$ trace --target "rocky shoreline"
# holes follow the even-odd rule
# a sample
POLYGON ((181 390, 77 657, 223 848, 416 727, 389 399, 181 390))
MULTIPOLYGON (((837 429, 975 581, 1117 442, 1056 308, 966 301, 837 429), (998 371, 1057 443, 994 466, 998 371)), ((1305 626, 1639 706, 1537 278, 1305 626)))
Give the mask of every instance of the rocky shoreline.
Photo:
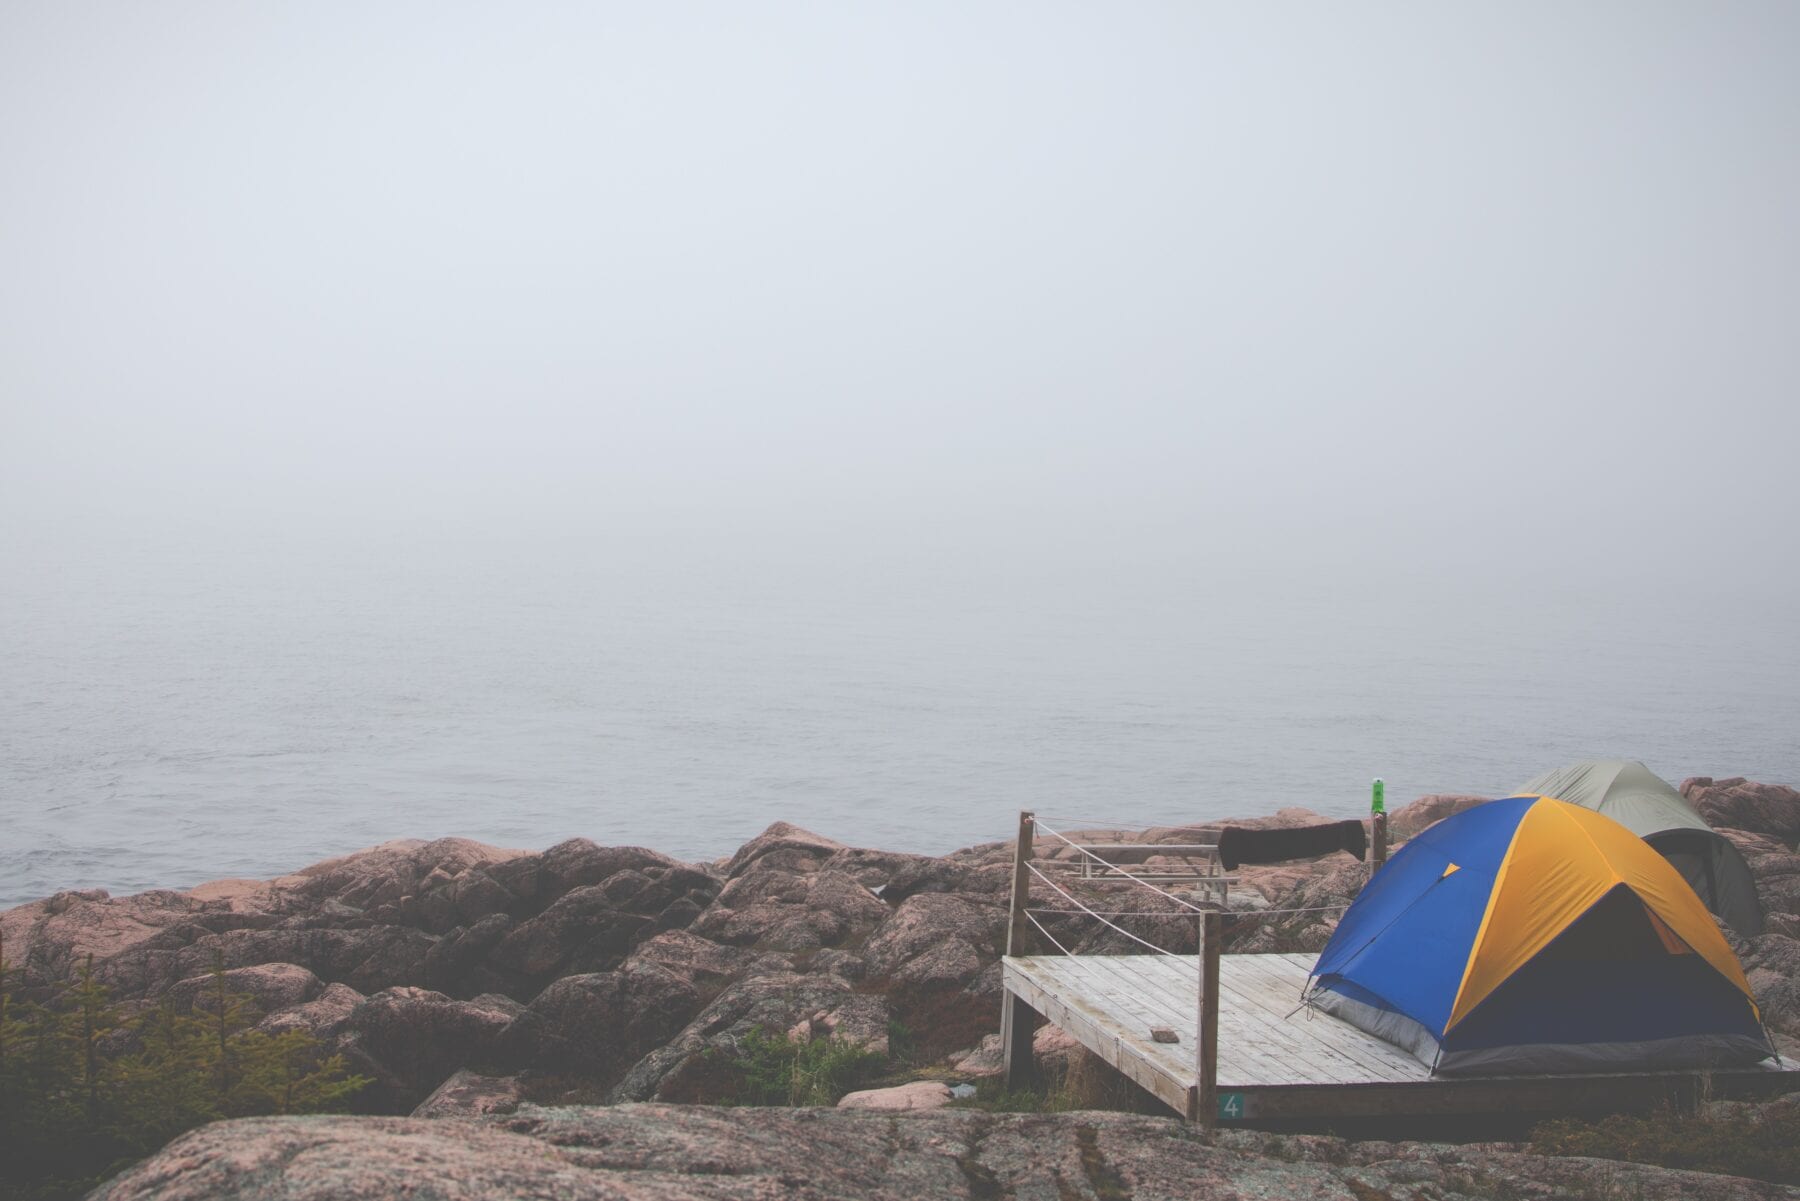
MULTIPOLYGON (((848 847, 780 822, 719 863, 686 863, 640 847, 603 847, 579 838, 533 854, 456 839, 391 843, 268 881, 232 880, 114 899, 100 891, 64 892, 0 913, 5 955, 23 992, 50 993, 86 963, 124 1006, 191 1005, 215 963, 260 1006, 264 1030, 304 1029, 373 1082, 356 1107, 371 1114, 462 1113, 537 1102, 678 1103, 712 1099, 717 1058, 759 1027, 803 1040, 829 1036, 885 1056, 903 1039, 908 1061, 975 1075, 992 1071, 1012 847, 996 842, 936 857, 848 847), (464 1103, 436 1093, 460 1072, 490 1081, 464 1103)), ((1681 792, 1746 855, 1769 919, 1766 934, 1734 942, 1783 1053, 1800 1051, 1800 792, 1781 786, 1702 778, 1685 781, 1681 792)), ((1331 913, 1258 917, 1262 912, 1339 905, 1356 894, 1367 869, 1342 853, 1318 861, 1245 870, 1231 900, 1227 951, 1317 950, 1330 935, 1331 913)), ((1403 839, 1480 798, 1423 797, 1392 815, 1394 838, 1403 839)), ((1052 930, 1075 950, 1105 950, 1120 936, 1073 918, 1052 930)), ((1192 842, 1211 833, 1207 826, 1102 832, 1107 841, 1192 842)), ((1195 937, 1189 917, 1142 918, 1144 935, 1171 947, 1195 937)), ((1292 808, 1244 824, 1306 824, 1318 815, 1292 808)), ((492 1136, 522 1137, 492 1116, 492 1136)), ((750 1196, 725 1191, 641 1195, 750 1196)))
POLYGON ((948 1112, 885 1114, 839 1109, 738 1109, 634 1104, 614 1107, 528 1108, 511 1116, 476 1119, 313 1118, 247 1119, 204 1127, 95 1192, 94 1201, 367 1201, 400 1195, 395 1182, 412 1181, 407 1196, 457 1198, 553 1197, 568 1201, 879 1201, 1041 1199, 1048 1201, 1258 1201, 1312 1198, 1336 1201, 1568 1201, 1743 1201, 1795 1197, 1800 1190, 1733 1177, 1584 1158, 1547 1157, 1500 1146, 1399 1143, 1225 1131, 1206 1138, 1175 1120, 1099 1112, 1049 1115, 948 1112))

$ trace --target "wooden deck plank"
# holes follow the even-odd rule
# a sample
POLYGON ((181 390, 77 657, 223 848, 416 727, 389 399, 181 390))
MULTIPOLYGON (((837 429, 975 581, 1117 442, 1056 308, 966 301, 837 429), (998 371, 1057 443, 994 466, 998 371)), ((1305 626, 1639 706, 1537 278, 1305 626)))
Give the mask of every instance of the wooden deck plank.
POLYGON ((1321 1022, 1295 1012, 1299 998, 1282 982, 1272 981, 1255 972, 1250 962, 1260 956, 1233 956, 1233 972, 1220 982, 1227 997, 1238 1003, 1232 1005, 1238 1021, 1256 1026, 1273 1043, 1284 1048, 1289 1059, 1304 1062, 1294 1081, 1270 1081, 1356 1084, 1391 1078, 1392 1066, 1363 1044, 1379 1040, 1334 1018, 1321 1022))
POLYGON ((1222 979, 1222 1003, 1230 1005, 1234 1015, 1234 1025, 1254 1028, 1271 1044, 1284 1049, 1289 1060, 1298 1064, 1293 1082, 1362 1083, 1373 1077, 1368 1066, 1345 1052, 1341 1045, 1328 1036, 1333 1032, 1312 1029, 1302 1018, 1288 1016, 1294 1007, 1285 996, 1271 991, 1264 983, 1235 970, 1229 983, 1222 979))
POLYGON ((1022 964, 1030 962, 1008 958, 1003 969, 1005 988, 1023 997, 1034 1009, 1181 1114, 1189 1109, 1189 1093, 1193 1086, 1192 1069, 1177 1076, 1163 1070, 1156 1062, 1157 1056, 1145 1054, 1113 1017, 1067 986, 1066 977, 1059 985, 1052 973, 1032 970, 1022 964))
MULTIPOLYGON (((1392 1078, 1392 1065, 1350 1055, 1332 1036, 1366 1041, 1372 1037, 1335 1019, 1321 1017, 1296 1030, 1284 1024, 1285 1015, 1294 1008, 1291 997, 1258 978, 1243 976, 1243 956, 1223 960, 1219 1081, 1226 1085, 1363 1083, 1392 1078)), ((1122 1026, 1148 1041, 1151 1026, 1166 1025, 1178 1031, 1183 1044, 1151 1044, 1150 1055, 1168 1070, 1192 1070, 1198 996, 1197 967, 1192 959, 1139 954, 1135 956, 1087 956, 1048 960, 1043 967, 1062 987, 1080 990, 1116 1015, 1122 1026)))
MULTIPOLYGON (((1259 1084, 1360 1083, 1383 1078, 1320 1038, 1322 1031, 1302 1031, 1307 1037, 1304 1057, 1295 1057, 1295 1032, 1282 1027, 1283 1012, 1292 1008, 1283 996, 1271 1003, 1267 988, 1242 978, 1240 957, 1230 957, 1221 963, 1222 1000, 1219 1080, 1223 1083, 1243 1082, 1259 1084)), ((1174 1020, 1183 1023, 1177 1029, 1193 1030, 1198 1002, 1198 979, 1189 979, 1181 961, 1148 956, 1123 957, 1122 966, 1134 971, 1146 991, 1163 993, 1176 999, 1174 1020)))
POLYGON ((1133 1043, 1146 1047, 1148 1056, 1174 1078, 1191 1082, 1195 1079, 1193 1019, 1189 1019, 1184 1025, 1168 1006, 1163 993, 1133 987, 1135 977, 1129 974, 1127 967, 1115 960, 1135 957, 1089 957, 1083 956, 1064 966, 1061 978, 1080 981, 1106 999, 1106 1007, 1119 1019, 1123 1033, 1129 1035, 1133 1043), (1176 1044, 1156 1043, 1151 1036, 1151 1028, 1166 1024, 1176 1030, 1182 1041, 1176 1044))
MULTIPOLYGON (((1242 1005, 1222 1004, 1220 1019, 1219 1081, 1226 1082, 1243 1079, 1281 1083, 1301 1083, 1311 1078, 1303 1068, 1293 1064, 1282 1039, 1256 1020, 1254 1012, 1242 1005)), ((1199 997, 1199 980, 1184 970, 1185 962, 1158 958, 1157 963, 1134 964, 1147 989, 1165 992, 1175 1000, 1174 1007, 1182 1024, 1177 1029, 1192 1032, 1196 1026, 1199 997)), ((1221 959, 1221 998, 1234 995, 1229 970, 1235 966, 1221 959)), ((1146 961, 1150 957, 1132 957, 1146 961)))
POLYGON ((1264 956, 1242 956, 1240 980, 1254 980, 1260 998, 1270 1006, 1283 1009, 1281 1019, 1290 1036, 1311 1045, 1327 1045, 1333 1054, 1357 1064, 1366 1074, 1362 1080, 1348 1080, 1344 1082, 1387 1081, 1429 1078, 1429 1068, 1404 1050, 1333 1016, 1316 1011, 1293 1013, 1301 1004, 1299 985, 1305 981, 1305 974, 1292 972, 1291 965, 1263 964, 1264 956))
MULTIPOLYGON (((1302 954, 1226 955, 1221 961, 1219 1091, 1239 1094, 1245 1117, 1313 1117, 1408 1113, 1475 1113, 1524 1108, 1571 1111, 1597 1107, 1628 1107, 1641 1100, 1695 1091, 1701 1073, 1675 1073, 1439 1079, 1410 1054, 1328 1014, 1295 1012, 1316 957, 1302 954)), ((1198 962, 1195 956, 1144 955, 1007 958, 1004 967, 1005 987, 1178 1112, 1189 1112, 1197 1081, 1198 962), (1158 1025, 1176 1030, 1178 1043, 1156 1043, 1150 1033, 1158 1025)), ((1800 1088, 1800 1064, 1784 1063, 1709 1075, 1716 1095, 1800 1088)))

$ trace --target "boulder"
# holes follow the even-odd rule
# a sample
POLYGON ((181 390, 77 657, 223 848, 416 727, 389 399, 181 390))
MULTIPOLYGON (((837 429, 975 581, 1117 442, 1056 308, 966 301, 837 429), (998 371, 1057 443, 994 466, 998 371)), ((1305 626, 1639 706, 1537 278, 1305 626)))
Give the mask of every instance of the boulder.
POLYGON ((1753 879, 1766 921, 1773 924, 1769 928, 1778 928, 1783 915, 1800 916, 1800 855, 1772 836, 1723 827, 1718 832, 1728 839, 1744 858, 1753 879))
POLYGON ((508 1065, 555 1074, 579 1073, 603 1089, 615 1083, 630 1067, 677 1035, 704 1005, 704 995, 693 979, 655 962, 633 959, 615 971, 567 976, 546 987, 500 1038, 499 1059, 508 1065))
POLYGON ((888 1008, 881 996, 857 992, 848 982, 836 977, 794 974, 773 974, 743 979, 723 992, 680 1032, 634 1065, 612 1092, 613 1102, 651 1099, 690 1102, 716 1100, 743 1038, 754 1030, 766 1035, 811 1038, 830 1037, 882 1054, 888 1052, 888 1008))
POLYGON ((755 865, 791 872, 814 871, 835 855, 848 849, 845 845, 787 822, 777 821, 742 847, 723 864, 724 876, 733 880, 755 865))
POLYGON ((970 1043, 998 1025, 1000 990, 996 967, 1005 937, 1006 911, 998 905, 949 894, 921 893, 908 897, 865 946, 862 956, 869 986, 883 990, 895 1015, 917 1040, 922 1053, 936 1056, 970 1043))
MULTIPOLYGON (((224 985, 231 992, 248 995, 261 1014, 268 1014, 295 1007, 316 998, 324 989, 323 983, 308 969, 292 963, 266 963, 228 970, 222 973, 224 985)), ((209 973, 181 981, 168 990, 166 997, 178 1010, 186 1011, 200 1005, 210 1007, 217 984, 209 973)))
POLYGON ((518 979, 488 961, 493 952, 514 928, 514 920, 506 913, 492 913, 468 928, 454 927, 435 942, 426 953, 422 968, 426 985, 453 997, 466 998, 483 992, 510 991, 521 988, 518 979))
POLYGON ((343 1030, 356 1008, 366 1000, 365 996, 346 985, 334 983, 324 987, 317 997, 304 1003, 270 1013, 258 1023, 257 1029, 265 1033, 278 1034, 291 1030, 303 1030, 322 1042, 328 1041, 343 1030))
MULTIPOLYGON (((963 1076, 976 1077, 991 1077, 1000 1075, 1004 1070, 1004 1048, 998 1032, 985 1035, 976 1046, 951 1057, 954 1071, 963 1076)), ((1040 1029, 1054 1029, 1047 1026, 1040 1029)))
POLYGON ((862 942, 893 911, 852 875, 831 869, 802 873, 765 865, 765 858, 732 879, 691 928, 697 935, 722 943, 777 951, 802 952, 862 942))
POLYGON ((899 877, 943 861, 931 856, 857 848, 849 848, 835 853, 820 864, 820 869, 849 876, 878 896, 885 898, 886 889, 899 877))
POLYGON ((1800 1035, 1800 939, 1779 933, 1769 932, 1743 942, 1740 960, 1757 999, 1765 1026, 1800 1035))
POLYGON ((1419 798, 1390 813, 1389 818, 1390 845, 1415 837, 1440 820, 1464 812, 1492 798, 1460 794, 1430 794, 1419 798))
POLYGON ((1304 880, 1294 891, 1273 897, 1271 908, 1258 912, 1235 912, 1225 920, 1225 950, 1232 954, 1307 952, 1317 953, 1325 947, 1347 907, 1354 901, 1368 878, 1368 868, 1343 856, 1331 856, 1322 872, 1304 880))
POLYGON ((489 965, 526 981, 531 991, 559 975, 603 971, 617 967, 637 944, 663 930, 687 927, 712 901, 718 887, 711 875, 639 848, 601 848, 577 839, 580 845, 562 844, 544 856, 551 866, 540 868, 531 889, 539 898, 560 884, 583 880, 607 866, 616 868, 596 881, 573 883, 539 913, 504 933, 485 958, 489 965))
POLYGON ((1071 1035, 1054 1025, 1043 1024, 1034 1032, 1032 1048, 1035 1068, 1043 1078, 1053 1080, 1064 1078, 1076 1061, 1086 1054, 1085 1048, 1071 1035))
POLYGON ((535 916, 568 891, 599 884, 620 872, 635 871, 647 876, 675 877, 682 888, 696 887, 710 895, 719 885, 710 870, 682 862, 647 848, 628 846, 602 847, 582 837, 562 842, 540 854, 522 856, 486 869, 486 875, 518 900, 521 908, 514 916, 535 916))
POLYGON ((1683 781, 1680 791, 1708 823, 1717 828, 1729 828, 1773 837, 1791 850, 1800 844, 1800 792, 1791 787, 1751 782, 1741 777, 1721 779, 1694 777, 1683 781))
POLYGON ((483 869, 526 856, 526 852, 493 847, 460 837, 431 840, 397 840, 313 865, 272 882, 283 907, 291 907, 298 901, 319 902, 329 898, 356 909, 367 910, 396 904, 428 887, 427 881, 451 879, 473 869, 483 869))
POLYGON ((893 1111, 938 1109, 948 1105, 952 1099, 950 1088, 940 1081, 916 1081, 903 1085, 851 1092, 839 1100, 837 1108, 893 1111))
POLYGON ((545 988, 501 1037, 498 1055, 503 1063, 553 1074, 579 1073, 601 1090, 612 1087, 624 1071, 676 1035, 729 984, 746 976, 789 973, 794 965, 787 958, 745 948, 721 946, 686 931, 667 931, 647 941, 616 971, 565 976, 545 988))
POLYGON ((167 931, 96 964, 96 974, 122 998, 156 998, 179 982, 209 973, 216 963, 231 969, 274 963, 298 965, 325 981, 347 983, 365 992, 395 985, 420 984, 424 977, 424 961, 435 940, 418 930, 392 925, 362 925, 349 929, 238 928, 217 932, 191 925, 167 931))
POLYGON ((623 961, 638 936, 647 932, 653 920, 650 916, 622 910, 599 884, 574 889, 561 896, 542 914, 510 930, 501 939, 490 956, 498 966, 526 978, 549 978, 564 969, 571 971, 608 969, 623 961))
POLYGON ((45 899, 19 906, 0 914, 0 935, 9 967, 18 971, 21 984, 42 987, 70 980, 90 956, 98 966, 208 912, 208 904, 177 892, 158 890, 126 898, 113 898, 104 890, 63 891, 45 899))
MULTIPOLYGON (((1040 1080, 1054 1082, 1065 1079, 1074 1064, 1089 1054, 1077 1040, 1059 1027, 1046 1023, 1037 1027, 1033 1034, 1033 1064, 1040 1080)), ((975 1048, 951 1056, 952 1069, 959 1077, 990 1078, 1002 1076, 1005 1068, 1003 1043, 998 1032, 984 1037, 975 1048)))
POLYGON ((414 1118, 468 1117, 510 1113, 517 1109, 524 1096, 517 1077, 481 1075, 467 1070, 461 1070, 454 1073, 411 1113, 414 1118))
POLYGON ((1009 895, 1012 875, 1010 845, 990 844, 941 858, 923 858, 901 865, 881 893, 881 898, 889 904, 898 905, 909 897, 923 893, 977 894, 1003 903, 1009 895))
POLYGON ((998 905, 948 894, 924 893, 907 898, 863 949, 862 957, 873 979, 889 979, 901 976, 912 963, 942 948, 947 943, 960 944, 979 954, 997 954, 1005 934, 1007 911, 998 905))
POLYGON ((405 1106, 408 1110, 458 1068, 481 1063, 490 1057, 497 1037, 525 1009, 508 998, 490 995, 464 1002, 417 987, 387 989, 366 999, 349 1014, 339 1046, 357 1065, 374 1064, 379 1081, 395 1083, 410 1100, 405 1106))

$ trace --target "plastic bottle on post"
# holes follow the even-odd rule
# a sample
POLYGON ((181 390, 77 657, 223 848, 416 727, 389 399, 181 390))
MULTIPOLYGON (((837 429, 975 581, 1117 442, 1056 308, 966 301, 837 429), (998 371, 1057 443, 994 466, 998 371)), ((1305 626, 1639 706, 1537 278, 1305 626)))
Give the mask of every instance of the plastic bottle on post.
POLYGON ((1369 860, 1372 870, 1378 870, 1385 864, 1387 853, 1387 817, 1385 807, 1385 786, 1382 778, 1375 778, 1372 785, 1369 860))

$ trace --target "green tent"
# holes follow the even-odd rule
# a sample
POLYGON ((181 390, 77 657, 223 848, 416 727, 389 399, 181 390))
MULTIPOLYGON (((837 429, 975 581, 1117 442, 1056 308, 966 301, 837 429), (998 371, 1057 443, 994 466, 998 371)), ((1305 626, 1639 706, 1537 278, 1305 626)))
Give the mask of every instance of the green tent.
POLYGON ((1635 760, 1584 761, 1538 776, 1517 790, 1520 794, 1553 797, 1597 811, 1619 822, 1641 837, 1675 866, 1709 909, 1742 936, 1749 937, 1763 932, 1763 916, 1752 876, 1743 857, 1729 840, 1714 831, 1675 788, 1635 760))

